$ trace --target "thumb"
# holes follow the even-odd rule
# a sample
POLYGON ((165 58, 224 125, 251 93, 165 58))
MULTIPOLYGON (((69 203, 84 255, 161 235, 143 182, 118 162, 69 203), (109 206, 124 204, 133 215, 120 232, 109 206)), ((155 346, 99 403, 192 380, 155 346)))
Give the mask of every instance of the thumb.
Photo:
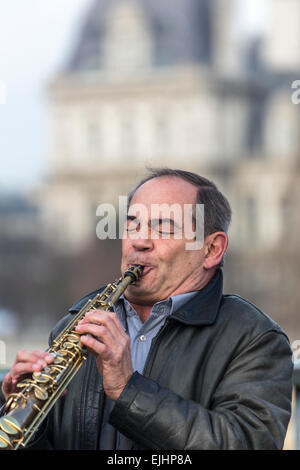
POLYGON ((10 373, 10 371, 5 377, 2 383, 2 391, 6 399, 7 399, 9 394, 12 392, 13 384, 12 377, 10 373))

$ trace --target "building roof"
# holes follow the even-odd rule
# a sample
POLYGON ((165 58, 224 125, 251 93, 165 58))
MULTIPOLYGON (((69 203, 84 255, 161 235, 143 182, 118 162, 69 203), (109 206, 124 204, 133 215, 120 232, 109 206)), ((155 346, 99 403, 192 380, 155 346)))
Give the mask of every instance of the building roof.
MULTIPOLYGON (((211 10, 212 0, 139 0, 139 4, 144 11, 147 19, 148 19, 154 47, 153 67, 176 65, 187 63, 209 63, 211 58, 211 28, 212 14, 211 10)), ((83 23, 82 28, 79 32, 77 43, 67 64, 67 72, 101 69, 101 44, 104 40, 106 21, 110 8, 124 0, 94 0, 89 9, 83 23)))

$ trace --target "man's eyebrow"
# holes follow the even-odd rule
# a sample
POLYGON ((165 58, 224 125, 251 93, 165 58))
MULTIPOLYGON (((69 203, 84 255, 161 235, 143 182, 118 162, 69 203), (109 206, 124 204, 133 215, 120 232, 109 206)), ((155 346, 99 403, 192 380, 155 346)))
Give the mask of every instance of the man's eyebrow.
POLYGON ((136 216, 127 214, 127 220, 132 220, 130 221, 134 220, 137 220, 137 217, 136 216))

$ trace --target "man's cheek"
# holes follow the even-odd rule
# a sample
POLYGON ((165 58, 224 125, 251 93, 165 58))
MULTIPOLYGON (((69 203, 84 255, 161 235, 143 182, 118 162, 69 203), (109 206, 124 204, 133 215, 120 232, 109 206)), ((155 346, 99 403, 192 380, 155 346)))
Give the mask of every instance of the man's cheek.
POLYGON ((122 242, 122 261, 127 255, 128 257, 128 254, 130 250, 131 244, 130 240, 126 239, 123 239, 122 242))

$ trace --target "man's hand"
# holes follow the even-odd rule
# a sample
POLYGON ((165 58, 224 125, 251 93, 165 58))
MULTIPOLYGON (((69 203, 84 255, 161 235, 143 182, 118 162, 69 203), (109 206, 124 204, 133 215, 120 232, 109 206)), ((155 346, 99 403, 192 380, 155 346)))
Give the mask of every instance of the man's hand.
POLYGON ((81 342, 93 352, 96 358, 97 366, 102 376, 104 389, 107 396, 116 402, 127 383, 133 373, 130 350, 130 341, 129 337, 125 332, 117 316, 114 312, 107 312, 98 308, 97 310, 87 313, 84 319, 79 322, 76 331, 81 334, 81 342))
POLYGON ((51 354, 41 351, 37 351, 29 352, 25 350, 20 350, 17 354, 16 360, 7 375, 6 375, 2 384, 2 392, 6 400, 10 394, 17 392, 16 384, 29 375, 36 371, 40 371, 46 367, 49 364, 53 362, 54 358, 51 354))

